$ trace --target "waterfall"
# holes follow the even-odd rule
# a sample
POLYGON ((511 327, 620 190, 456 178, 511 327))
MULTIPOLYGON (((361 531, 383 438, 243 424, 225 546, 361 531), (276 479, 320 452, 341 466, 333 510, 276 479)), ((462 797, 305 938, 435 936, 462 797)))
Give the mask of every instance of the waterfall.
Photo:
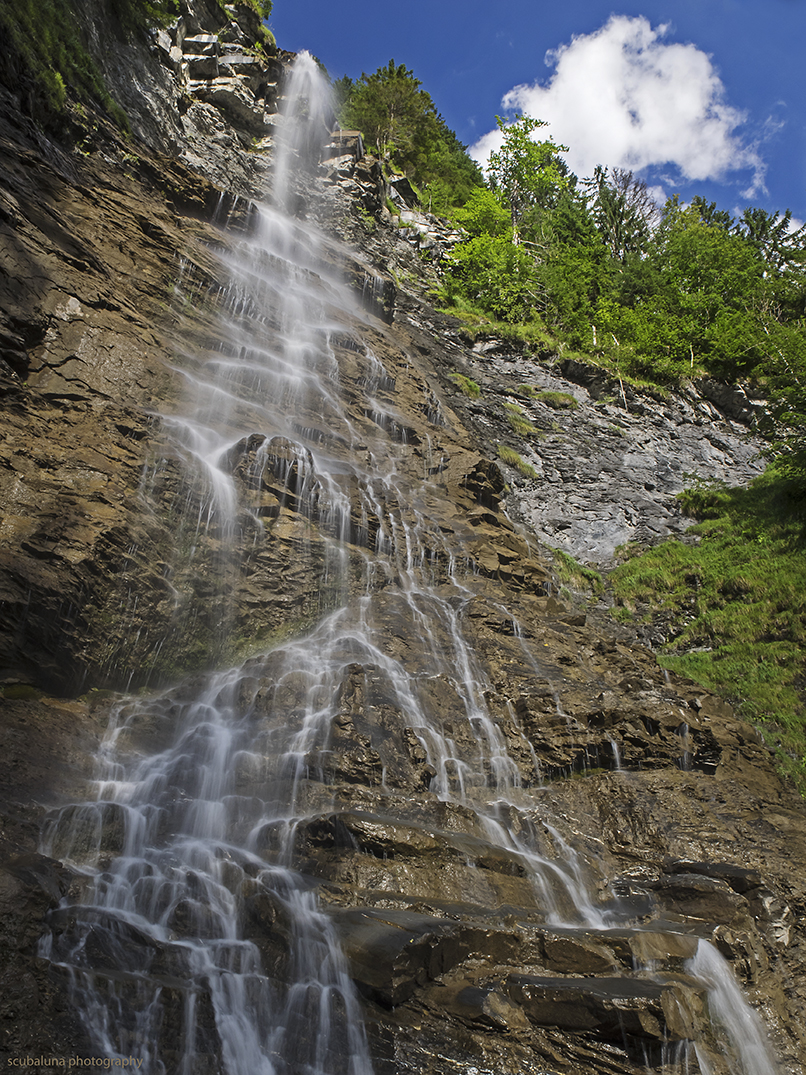
MULTIPOLYGON (((687 969, 707 986, 710 1018, 717 1039, 731 1059, 731 1070, 740 1075, 776 1075, 776 1067, 763 1025, 757 1014, 749 1009, 728 964, 712 944, 700 940, 695 956, 687 963, 687 969)), ((707 1075, 707 1061, 698 1055, 701 1066, 707 1075)))
MULTIPOLYGON (((309 886, 288 864, 290 850, 268 859, 255 852, 259 832, 294 815, 305 751, 321 731, 327 686, 302 645, 288 652, 289 676, 297 657, 301 675, 312 676, 307 694, 314 700, 298 726, 275 728, 276 738, 258 725, 245 692, 243 667, 209 677, 201 687, 121 706, 106 734, 98 762, 97 803, 61 811, 45 833, 45 845, 87 877, 83 903, 73 910, 64 948, 50 954, 70 969, 76 1005, 97 1051, 105 1057, 137 1057, 144 1072, 342 1075, 370 1075, 372 1068, 355 992, 332 928, 309 886), (248 919, 275 924, 281 951, 262 951, 243 924, 248 919)), ((184 461, 195 515, 187 523, 195 543, 214 533, 218 549, 215 601, 224 630, 231 618, 227 599, 239 566, 232 559, 242 511, 253 512, 254 527, 261 530, 261 516, 241 495, 230 460, 240 441, 253 437, 257 445, 251 465, 256 476, 271 460, 288 490, 328 536, 321 588, 340 590, 344 583, 343 540, 350 509, 333 460, 314 455, 298 434, 302 422, 323 430, 345 424, 337 396, 338 368, 328 340, 332 329, 321 290, 340 296, 340 282, 324 278, 318 233, 292 217, 298 172, 314 170, 330 104, 313 59, 302 54, 291 73, 275 161, 272 204, 263 210, 258 233, 231 255, 231 284, 223 300, 228 348, 200 363, 190 354, 176 368, 187 384, 182 409, 162 416, 172 452, 184 461), (260 340, 243 332, 244 310, 260 306, 266 332, 260 340)))
MULTIPOLYGON (((271 205, 262 208, 256 231, 221 252, 231 280, 219 299, 225 343, 215 353, 177 355, 176 371, 185 388, 181 405, 160 415, 170 456, 183 462, 189 558, 204 541, 214 548, 216 573, 206 597, 220 634, 232 630, 244 534, 258 548, 270 547, 281 518, 301 571, 316 579, 317 607, 306 611, 308 626, 227 670, 204 673, 160 693, 121 700, 99 750, 95 800, 57 810, 46 825, 44 851, 69 863, 83 882, 55 916, 46 954, 70 975, 75 1005, 99 1056, 138 1058, 148 1075, 371 1075, 372 1065, 361 1009, 329 907, 320 902, 303 845, 317 824, 322 833, 344 806, 335 789, 333 771, 350 774, 339 757, 339 737, 349 738, 367 783, 392 815, 398 808, 387 784, 386 728, 373 739, 356 729, 347 684, 351 668, 372 674, 375 709, 400 725, 429 807, 448 806, 473 831, 456 838, 457 857, 493 852, 507 860, 531 914, 549 926, 602 931, 626 921, 619 904, 596 901, 588 872, 561 826, 538 816, 532 795, 541 785, 534 748, 523 730, 506 739, 490 708, 491 673, 468 640, 467 619, 484 583, 470 550, 470 525, 444 526, 431 501, 439 493, 429 465, 412 465, 405 422, 390 399, 391 375, 370 345, 380 329, 340 277, 328 240, 304 218, 305 182, 313 177, 330 107, 314 60, 302 53, 294 67, 275 159, 271 205)), ((711 985, 712 970, 695 960, 690 971, 711 985)), ((523 645, 525 675, 541 672, 523 645)), ((430 394, 423 391, 423 413, 436 414, 430 394)), ((496 610, 520 639, 514 615, 496 610)), ((338 910, 338 883, 328 893, 338 910)))

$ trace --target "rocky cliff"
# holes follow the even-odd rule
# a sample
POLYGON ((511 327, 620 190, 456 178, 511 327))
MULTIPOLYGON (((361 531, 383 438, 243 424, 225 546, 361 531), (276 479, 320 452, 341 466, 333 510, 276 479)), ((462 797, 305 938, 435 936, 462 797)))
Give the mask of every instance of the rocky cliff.
MULTIPOLYGON (((90 807, 110 724, 133 758, 172 755, 162 830, 175 828, 186 748, 169 744, 200 699, 224 696, 257 736, 233 753, 233 799, 245 807, 291 779, 272 762, 281 734, 300 735, 293 814, 249 832, 248 852, 227 850, 227 886, 239 911, 239 930, 282 995, 300 944, 291 902, 263 876, 292 862, 342 952, 359 1001, 373 1071, 541 1073, 772 1072, 771 1062, 733 1028, 759 1013, 782 1073, 802 1071, 806 1001, 806 820, 800 800, 777 777, 770 752, 722 701, 660 671, 650 651, 609 620, 606 608, 559 600, 548 545, 605 566, 621 541, 657 539, 686 526, 671 498, 690 472, 742 482, 759 468, 747 420, 754 404, 711 385, 662 401, 606 383, 594 369, 492 343, 474 347, 426 299, 451 230, 410 210, 402 230, 389 217, 381 171, 351 134, 327 139, 320 166, 294 187, 292 219, 328 235, 304 279, 332 314, 326 361, 340 400, 300 406, 278 432, 239 435, 241 399, 228 420, 234 435, 215 463, 238 495, 231 527, 214 511, 210 486, 188 475, 193 443, 174 434, 208 368, 282 338, 286 328, 251 283, 280 253, 261 245, 261 271, 243 268, 264 227, 258 205, 273 172, 291 56, 256 51, 260 30, 248 8, 191 1, 174 27, 110 51, 103 5, 77 6, 110 88, 127 110, 134 135, 125 141, 100 114, 75 120, 72 143, 44 138, 6 86, 0 123, 0 357, 2 361, 2 745, 2 1047, 5 1059, 107 1055, 82 1018, 73 952, 91 950, 91 986, 122 1008, 127 1048, 137 1050, 142 1001, 121 966, 132 950, 144 952, 162 1004, 147 1061, 153 1071, 179 1071, 189 997, 199 1009, 196 1071, 225 1071, 212 983, 191 982, 181 956, 193 937, 215 934, 209 894, 175 900, 160 936, 86 917, 89 876, 111 876, 127 845, 125 810, 90 807), (516 449, 534 469, 528 478, 497 458, 500 444, 516 449), (513 406, 543 436, 524 439, 510 423, 513 406), (334 541, 334 487, 345 491, 334 541), (481 386, 478 399, 462 393, 462 376, 481 386), (321 738, 304 739, 314 712, 321 738), (223 685, 209 670, 235 666, 223 685), (337 463, 317 471, 320 450, 337 463), (729 992, 736 979, 750 1007, 729 992)), ((338 1037, 315 1071, 348 1071, 338 1037)), ((277 1071, 304 1071, 306 1062, 273 1055, 277 1071)))

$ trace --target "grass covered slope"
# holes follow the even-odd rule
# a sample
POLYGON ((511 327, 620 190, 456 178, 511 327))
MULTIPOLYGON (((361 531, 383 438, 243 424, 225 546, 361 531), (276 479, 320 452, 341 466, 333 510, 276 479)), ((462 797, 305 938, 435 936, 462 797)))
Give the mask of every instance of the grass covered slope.
POLYGON ((617 600, 635 614, 667 620, 669 640, 659 655, 661 664, 728 698, 743 714, 761 726, 766 737, 777 744, 781 765, 806 794, 806 500, 798 486, 772 467, 744 489, 701 484, 679 496, 684 510, 701 521, 689 531, 694 542, 669 541, 628 559, 612 572, 611 581, 617 600))

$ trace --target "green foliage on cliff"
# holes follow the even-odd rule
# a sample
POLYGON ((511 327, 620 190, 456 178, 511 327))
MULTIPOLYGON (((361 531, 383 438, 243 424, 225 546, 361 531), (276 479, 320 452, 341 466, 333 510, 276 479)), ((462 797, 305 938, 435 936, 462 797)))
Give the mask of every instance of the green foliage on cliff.
POLYGON ((424 207, 436 213, 446 213, 465 202, 473 190, 483 183, 481 172, 437 110, 433 100, 410 69, 392 60, 372 74, 364 73, 354 82, 346 76, 335 83, 339 112, 339 120, 344 128, 361 130, 367 143, 385 163, 388 168, 404 173, 420 187, 424 207))
POLYGON ((555 410, 572 410, 578 408, 578 400, 571 394, 566 392, 549 390, 537 390, 528 386, 520 386, 527 390, 532 399, 541 402, 555 410))
POLYGON ((578 591, 589 591, 596 596, 604 591, 604 584, 601 574, 597 571, 580 563, 567 553, 557 548, 551 548, 551 556, 555 572, 561 582, 578 591))
MULTIPOLYGON (((252 9, 260 18, 264 22, 269 19, 273 10, 273 0, 238 0, 252 9)), ((225 11, 230 0, 217 0, 218 5, 225 11)), ((274 42, 273 34, 264 25, 263 29, 266 36, 274 42)), ((169 7, 173 0, 158 0, 159 4, 164 4, 169 7)), ((159 21, 153 21, 151 25, 160 25, 159 21)))
POLYGON ((506 445, 498 444, 498 457, 506 464, 516 469, 525 477, 533 479, 537 479, 538 475, 535 469, 527 462, 523 458, 518 452, 506 445))
MULTIPOLYGON (((107 112, 120 127, 127 129, 126 115, 112 99, 90 54, 75 12, 68 0, 16 0, 0 6, 0 27, 5 44, 0 53, 0 81, 21 96, 23 107, 38 122, 45 126, 57 124, 69 94, 80 100, 94 102, 107 112)), ((109 0, 109 7, 123 37, 149 25, 162 25, 175 14, 173 0, 109 0)))
POLYGON ((451 286, 447 290, 448 298, 455 300, 457 291, 497 319, 514 322, 525 322, 531 319, 531 313, 539 297, 539 283, 533 260, 525 251, 511 241, 511 232, 501 236, 479 235, 459 245, 454 253, 451 266, 451 286))
POLYGON ((490 158, 490 187, 474 190, 456 217, 469 236, 455 248, 443 280, 443 301, 455 312, 468 305, 499 322, 543 327, 564 346, 615 372, 620 379, 666 386, 704 375, 728 381, 751 379, 772 402, 767 428, 773 453, 792 476, 806 484, 806 228, 794 229, 789 211, 783 216, 748 207, 738 220, 698 197, 685 206, 676 196, 659 209, 643 183, 628 172, 597 169, 592 179, 581 181, 567 170, 561 158, 564 147, 537 138, 541 122, 524 117, 511 125, 498 121, 505 137, 501 149, 490 158))
MULTIPOLYGON (((132 33, 150 27, 167 25, 178 14, 178 10, 175 0, 109 0, 111 9, 125 33, 132 33)), ((254 3, 256 9, 260 14, 260 8, 254 3)), ((250 0, 244 1, 250 4, 250 0)))
POLYGON ((679 498, 685 511, 701 521, 691 531, 698 543, 668 541, 617 567, 610 577, 616 595, 628 608, 645 605, 668 621, 670 637, 660 659, 665 666, 729 698, 743 714, 758 723, 778 747, 782 764, 806 793, 806 729, 803 694, 806 677, 806 501, 797 485, 774 467, 746 488, 730 488, 717 484, 697 484, 679 498))
POLYGON ((449 375, 450 377, 464 395, 474 399, 480 398, 481 394, 480 386, 473 380, 462 374, 456 372, 449 375))
POLYGON ((514 432, 523 437, 528 437, 537 433, 538 431, 534 424, 516 403, 504 403, 503 406, 508 422, 514 432))

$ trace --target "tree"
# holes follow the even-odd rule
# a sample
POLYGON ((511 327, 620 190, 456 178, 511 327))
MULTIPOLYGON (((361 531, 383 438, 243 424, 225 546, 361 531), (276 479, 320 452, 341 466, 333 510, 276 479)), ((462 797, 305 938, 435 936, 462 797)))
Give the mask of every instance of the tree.
POLYGON ((597 165, 592 180, 585 181, 590 193, 593 218, 597 228, 612 257, 623 262, 629 253, 645 253, 653 228, 660 216, 658 209, 644 181, 636 178, 631 171, 615 168, 610 171, 597 165))
POLYGON ((523 234, 528 235, 530 247, 537 255, 537 273, 544 290, 540 311, 547 325, 564 336, 573 348, 582 349, 592 345, 591 323, 596 300, 611 275, 608 251, 601 241, 584 195, 570 184, 560 194, 555 205, 535 212, 523 234))
POLYGON ((485 187, 478 187, 472 193, 465 204, 455 214, 455 220, 472 238, 484 234, 501 238, 511 232, 511 226, 509 213, 495 192, 485 187))
POLYGON ((625 267, 631 277, 631 294, 625 294, 624 280, 616 276, 613 289, 598 303, 594 322, 604 336, 615 341, 622 367, 660 381, 673 381, 703 373, 731 379, 753 373, 763 360, 765 351, 760 313, 765 299, 764 266, 755 249, 740 236, 726 229, 722 223, 704 224, 699 206, 685 206, 671 199, 640 263, 642 271, 634 274, 629 258, 625 267))
POLYGON ((779 272, 789 265, 797 264, 803 267, 806 239, 806 224, 797 229, 792 228, 792 212, 787 209, 783 217, 777 212, 771 215, 761 208, 748 207, 744 211, 734 230, 746 239, 758 252, 768 265, 772 271, 779 272))
POLYGON ((766 424, 771 443, 770 456, 775 459, 779 468, 795 480, 802 496, 806 494, 806 333, 804 324, 788 325, 775 323, 765 326, 767 335, 767 358, 764 364, 765 385, 770 397, 769 419, 766 424))
POLYGON ((496 236, 482 233, 457 246, 452 253, 446 287, 449 298, 455 297, 454 292, 458 291, 499 320, 511 322, 523 322, 531 319, 540 297, 534 260, 522 248, 511 241, 511 234, 496 236))
POLYGON ((734 222, 729 212, 717 208, 716 202, 707 202, 702 196, 696 196, 692 199, 691 207, 699 217, 701 223, 709 225, 716 225, 730 231, 734 222))
POLYGON ((386 67, 381 67, 373 74, 362 73, 361 78, 347 88, 350 92, 342 111, 341 120, 344 125, 362 130, 369 145, 374 146, 382 159, 389 161, 395 158, 412 168, 418 154, 430 136, 435 137, 438 130, 437 112, 430 95, 421 88, 421 83, 404 64, 397 65, 391 58, 386 67))
POLYGON ((429 130, 431 137, 425 141, 415 162, 415 181, 421 185, 424 205, 429 211, 446 216, 452 215, 455 207, 464 205, 474 192, 482 188, 484 183, 483 175, 478 165, 467 153, 467 148, 447 125, 441 115, 436 113, 436 131, 429 130))
POLYGON ((569 183, 567 167, 558 155, 568 151, 568 147, 557 144, 551 138, 541 141, 534 140, 534 132, 547 125, 545 121, 522 115, 517 121, 508 124, 502 117, 496 117, 498 126, 504 135, 501 149, 491 154, 488 168, 491 184, 500 194, 509 207, 513 229, 513 241, 517 244, 520 238, 518 226, 529 208, 548 205, 569 183))
POLYGON ((446 214, 466 201, 473 190, 484 183, 481 171, 439 113, 432 99, 410 69, 391 60, 372 75, 364 73, 355 83, 346 76, 335 83, 336 105, 341 125, 361 130, 368 146, 374 147, 386 166, 402 171, 423 188, 424 205, 436 212, 446 214))

